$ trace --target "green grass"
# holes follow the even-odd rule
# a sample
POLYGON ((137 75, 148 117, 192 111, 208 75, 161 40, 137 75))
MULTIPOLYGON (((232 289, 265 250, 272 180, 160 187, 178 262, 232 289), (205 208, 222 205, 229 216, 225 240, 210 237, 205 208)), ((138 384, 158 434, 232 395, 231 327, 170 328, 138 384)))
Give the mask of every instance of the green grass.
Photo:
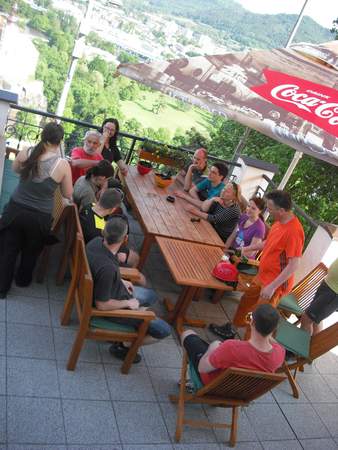
POLYGON ((207 128, 212 122, 212 115, 207 112, 196 107, 192 107, 187 111, 181 111, 177 108, 175 99, 165 96, 166 102, 166 106, 157 115, 152 111, 152 107, 161 94, 157 92, 148 92, 142 91, 139 100, 133 101, 121 101, 121 110, 127 119, 134 118, 140 122, 144 128, 154 128, 152 129, 164 128, 168 129, 172 137, 178 127, 184 131, 188 130, 194 127, 203 134, 208 135, 207 128))

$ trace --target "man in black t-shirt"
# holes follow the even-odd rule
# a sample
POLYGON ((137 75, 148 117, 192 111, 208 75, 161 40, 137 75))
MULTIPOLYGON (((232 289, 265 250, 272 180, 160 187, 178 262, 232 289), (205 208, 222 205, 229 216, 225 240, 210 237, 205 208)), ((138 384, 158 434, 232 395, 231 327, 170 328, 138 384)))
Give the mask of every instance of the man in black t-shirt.
MULTIPOLYGON (((85 242, 87 243, 94 238, 98 236, 102 236, 102 232, 106 222, 112 215, 116 215, 120 209, 121 203, 124 195, 117 189, 108 189, 101 194, 98 202, 95 204, 90 204, 83 207, 79 215, 85 242)), ((136 251, 130 249, 128 245, 124 244, 118 253, 118 259, 121 266, 137 267, 139 260, 139 256, 136 251)), ((145 285, 145 277, 142 275, 141 285, 145 285)), ((129 232, 129 226, 128 228, 128 234, 129 232)))
MULTIPOLYGON (((135 287, 129 282, 121 279, 117 254, 127 235, 128 226, 126 220, 120 216, 114 216, 108 220, 103 231, 103 238, 97 237, 92 240, 87 244, 86 249, 87 256, 93 279, 94 286, 93 295, 93 305, 98 309, 104 311, 119 309, 127 309, 138 310, 139 308, 151 306, 158 300, 156 294, 153 290, 140 287, 135 287)), ((150 343, 168 336, 171 332, 171 327, 163 320, 157 318, 149 322, 148 335, 143 343, 150 343)), ((115 344, 110 348, 110 352, 115 356, 123 360, 129 350, 122 343, 115 344)), ((131 326, 137 328, 143 322, 137 319, 123 318, 109 318, 114 322, 131 326)), ((134 362, 139 362, 140 356, 138 357, 134 362)))

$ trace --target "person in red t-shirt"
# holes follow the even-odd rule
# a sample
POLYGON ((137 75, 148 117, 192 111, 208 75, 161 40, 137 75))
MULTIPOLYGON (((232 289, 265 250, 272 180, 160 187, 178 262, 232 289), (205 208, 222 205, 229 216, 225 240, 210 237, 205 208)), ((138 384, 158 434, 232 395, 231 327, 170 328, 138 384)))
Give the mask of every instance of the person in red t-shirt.
POLYGON ((104 159, 100 152, 99 152, 102 135, 97 131, 93 130, 88 130, 85 136, 83 147, 77 147, 71 150, 71 161, 72 175, 73 185, 77 180, 78 178, 86 174, 87 170, 97 165, 100 161, 104 159))
MULTIPOLYGON (((242 249, 243 255, 263 249, 257 276, 253 280, 243 295, 241 299, 233 320, 233 324, 238 327, 243 327, 247 325, 246 317, 249 312, 252 312, 259 303, 269 303, 275 307, 277 306, 282 296, 288 294, 292 289, 294 282, 294 274, 298 268, 302 254, 304 242, 304 232, 301 223, 291 210, 292 202, 290 194, 285 191, 275 190, 266 195, 268 211, 275 221, 271 228, 266 241, 251 245, 242 249)), ((211 324, 210 326, 213 332, 221 337, 225 326, 219 326, 211 324)))
POLYGON ((269 304, 263 304, 258 306, 252 315, 251 324, 251 338, 247 341, 243 341, 232 339, 223 342, 219 341, 214 341, 210 345, 198 336, 194 331, 190 330, 183 332, 181 339, 182 345, 186 349, 190 361, 199 375, 203 384, 208 384, 219 375, 221 371, 230 367, 256 370, 266 372, 275 372, 282 364, 285 358, 285 349, 272 339, 272 335, 278 324, 279 318, 279 314, 275 308, 269 304))

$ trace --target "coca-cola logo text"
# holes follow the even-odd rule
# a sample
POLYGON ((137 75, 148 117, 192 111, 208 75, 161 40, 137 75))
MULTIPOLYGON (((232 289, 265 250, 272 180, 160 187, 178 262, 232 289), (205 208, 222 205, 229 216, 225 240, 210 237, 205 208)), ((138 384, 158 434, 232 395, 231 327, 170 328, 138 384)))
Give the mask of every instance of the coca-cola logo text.
MULTIPOLYGON (((277 86, 271 90, 271 95, 276 99, 296 105, 299 108, 315 114, 319 117, 326 118, 331 125, 338 125, 338 103, 331 103, 316 97, 308 95, 308 91, 302 92, 300 87, 294 84, 285 84, 277 86), (337 112, 337 116, 333 115, 337 112)), ((322 95, 321 97, 330 97, 322 95)))
POLYGON ((299 116, 332 134, 338 138, 338 91, 332 88, 321 85, 280 72, 265 69, 263 72, 267 82, 258 86, 251 87, 251 90, 278 106, 299 116))

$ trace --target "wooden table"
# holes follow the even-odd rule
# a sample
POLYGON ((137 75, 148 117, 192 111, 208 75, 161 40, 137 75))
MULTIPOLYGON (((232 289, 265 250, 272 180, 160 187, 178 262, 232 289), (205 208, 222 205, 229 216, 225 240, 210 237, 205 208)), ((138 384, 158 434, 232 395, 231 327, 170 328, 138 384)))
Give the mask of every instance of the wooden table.
POLYGON ((178 333, 182 332, 184 323, 196 327, 204 327, 206 322, 199 320, 192 320, 186 317, 186 312, 198 289, 201 288, 208 288, 225 291, 232 291, 233 288, 218 280, 211 274, 212 270, 219 261, 224 253, 220 247, 201 244, 161 237, 156 236, 156 240, 172 275, 176 283, 183 286, 182 291, 176 303, 175 307, 167 309, 172 309, 169 315, 169 322, 175 326, 178 333))
POLYGON ((175 204, 169 202, 165 199, 169 194, 172 195, 175 189, 182 190, 182 186, 173 185, 168 188, 160 188, 155 185, 153 172, 143 176, 138 173, 136 166, 130 166, 128 174, 123 180, 127 196, 137 216, 144 233, 144 239, 140 255, 140 262, 138 268, 142 268, 155 236, 161 236, 184 240, 185 241, 197 242, 215 246, 224 247, 224 243, 219 236, 210 223, 204 220, 197 222, 191 222, 191 214, 185 210, 187 203, 184 199, 176 198, 175 204))

